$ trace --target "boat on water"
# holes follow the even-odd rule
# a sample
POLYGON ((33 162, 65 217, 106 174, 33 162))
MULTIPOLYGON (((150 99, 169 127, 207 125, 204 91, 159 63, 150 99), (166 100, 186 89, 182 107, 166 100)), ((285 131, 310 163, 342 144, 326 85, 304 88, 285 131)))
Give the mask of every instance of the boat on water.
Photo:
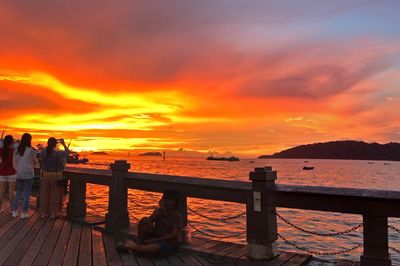
POLYGON ((211 156, 207 157, 207 160, 222 161, 240 161, 240 159, 236 157, 233 156, 229 157, 216 157, 211 156))
POLYGON ((305 166, 304 165, 303 170, 312 170, 315 168, 312 166, 305 166))
POLYGON ((66 161, 67 164, 83 164, 89 162, 89 159, 85 158, 80 158, 80 155, 76 152, 72 152, 71 150, 71 152, 67 158, 66 161))

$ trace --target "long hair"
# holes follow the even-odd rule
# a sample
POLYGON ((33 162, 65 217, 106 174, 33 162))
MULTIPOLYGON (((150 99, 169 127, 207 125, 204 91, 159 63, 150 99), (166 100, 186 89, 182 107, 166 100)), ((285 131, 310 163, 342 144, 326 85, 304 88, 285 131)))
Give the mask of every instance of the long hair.
POLYGON ((48 139, 46 151, 46 155, 48 158, 55 149, 57 145, 57 139, 53 137, 51 137, 48 139))
POLYGON ((14 140, 12 136, 11 135, 7 135, 6 137, 5 135, 3 147, 2 160, 3 161, 7 159, 9 155, 9 149, 14 140))
POLYGON ((19 145, 17 149, 17 154, 21 156, 23 156, 25 151, 27 147, 31 148, 31 144, 32 138, 31 134, 27 133, 24 133, 21 138, 20 144, 19 145))

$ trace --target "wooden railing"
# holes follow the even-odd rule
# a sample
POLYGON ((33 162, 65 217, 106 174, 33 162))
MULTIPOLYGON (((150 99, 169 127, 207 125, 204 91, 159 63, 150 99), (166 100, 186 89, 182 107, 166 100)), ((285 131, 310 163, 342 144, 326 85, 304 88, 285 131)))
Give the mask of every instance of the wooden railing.
POLYGON ((109 199, 108 212, 106 216, 106 229, 112 231, 117 230, 130 225, 127 205, 128 199, 128 188, 157 192, 161 192, 171 189, 179 191, 183 197, 179 206, 187 222, 187 197, 217 200, 246 204, 246 225, 248 256, 257 259, 268 259, 277 255, 276 241, 278 236, 276 208, 280 207, 354 214, 358 214, 363 216, 364 251, 360 259, 363 266, 376 265, 391 265, 388 242, 388 217, 400 217, 400 192, 392 191, 322 187, 282 185, 274 184, 277 177, 276 171, 272 171, 271 167, 257 168, 249 174, 251 182, 233 181, 155 174, 128 172, 130 165, 125 161, 115 161, 111 166, 111 170, 103 170, 70 168, 66 169, 66 175, 70 180, 69 201, 67 207, 67 215, 69 220, 79 220, 84 219, 86 212, 86 184, 90 183, 109 186, 109 199))

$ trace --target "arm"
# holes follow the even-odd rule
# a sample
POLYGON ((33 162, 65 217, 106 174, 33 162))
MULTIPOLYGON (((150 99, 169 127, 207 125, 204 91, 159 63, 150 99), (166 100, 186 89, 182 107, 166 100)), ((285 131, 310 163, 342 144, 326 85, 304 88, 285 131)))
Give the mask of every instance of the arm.
POLYGON ((179 229, 173 229, 173 230, 170 234, 157 238, 153 238, 148 240, 148 243, 151 243, 155 241, 162 240, 170 240, 177 239, 178 236, 180 231, 179 229))
POLYGON ((31 151, 32 151, 31 153, 33 166, 36 167, 40 166, 39 165, 38 159, 37 159, 35 150, 32 149, 31 151))
POLYGON ((62 146, 63 146, 66 153, 66 156, 68 156, 70 152, 70 151, 66 144, 65 143, 64 139, 61 139, 60 142, 62 146))

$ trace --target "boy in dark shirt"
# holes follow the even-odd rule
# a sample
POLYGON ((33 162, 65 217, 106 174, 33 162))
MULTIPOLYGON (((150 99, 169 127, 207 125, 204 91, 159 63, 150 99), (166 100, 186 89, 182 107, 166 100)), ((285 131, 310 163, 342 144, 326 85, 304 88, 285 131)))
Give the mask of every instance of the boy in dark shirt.
POLYGON ((146 253, 160 255, 162 256, 174 253, 177 249, 178 237, 183 227, 183 221, 181 213, 178 211, 179 201, 179 195, 177 191, 165 191, 161 200, 160 201, 160 207, 155 209, 151 216, 143 218, 138 225, 138 235, 139 239, 138 243, 135 243, 127 245, 118 245, 117 250, 127 252, 132 251, 140 253, 146 253))

